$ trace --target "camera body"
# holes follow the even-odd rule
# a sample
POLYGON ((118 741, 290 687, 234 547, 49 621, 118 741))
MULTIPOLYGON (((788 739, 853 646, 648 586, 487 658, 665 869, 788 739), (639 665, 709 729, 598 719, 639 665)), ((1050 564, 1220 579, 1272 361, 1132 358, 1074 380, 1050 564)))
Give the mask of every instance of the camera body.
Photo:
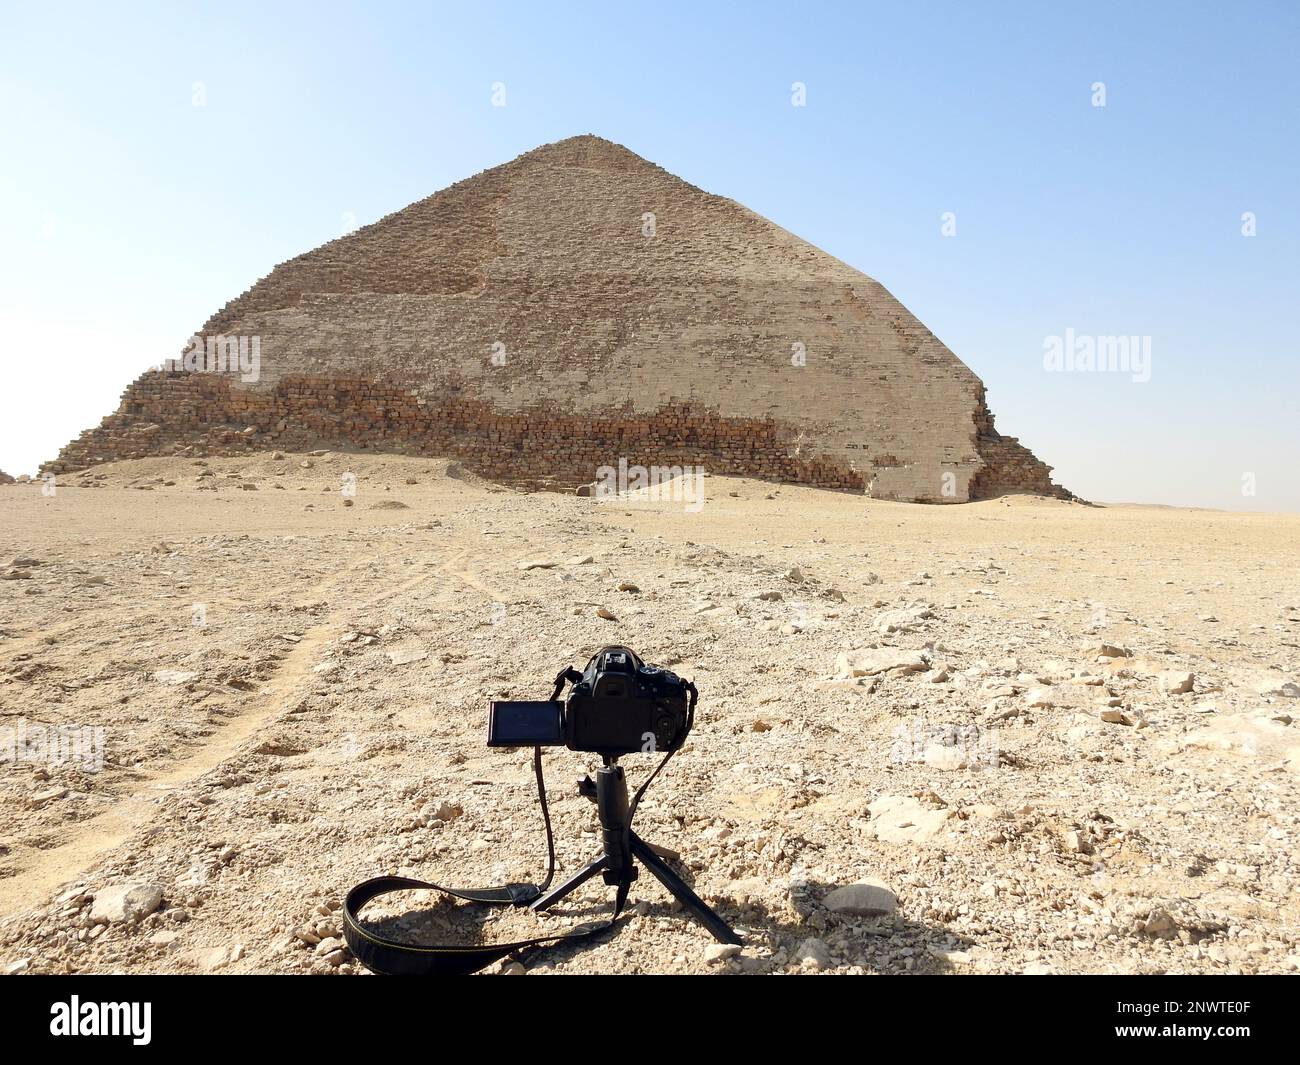
POLYGON ((678 749, 685 741, 691 725, 694 687, 672 672, 645 663, 628 647, 609 645, 595 654, 581 674, 571 668, 560 674, 559 683, 569 679, 574 684, 566 702, 494 701, 490 706, 488 747, 567 746, 570 750, 612 757, 633 753, 671 752, 678 749))

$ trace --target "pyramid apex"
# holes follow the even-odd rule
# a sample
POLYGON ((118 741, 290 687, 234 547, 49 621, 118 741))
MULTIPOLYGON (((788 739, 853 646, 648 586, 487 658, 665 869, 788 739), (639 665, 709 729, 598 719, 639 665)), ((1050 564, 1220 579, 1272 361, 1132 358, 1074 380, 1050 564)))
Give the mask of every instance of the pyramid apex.
POLYGON ((516 161, 554 166, 596 169, 624 169, 635 166, 655 166, 625 146, 594 134, 581 134, 539 146, 519 156, 516 161))

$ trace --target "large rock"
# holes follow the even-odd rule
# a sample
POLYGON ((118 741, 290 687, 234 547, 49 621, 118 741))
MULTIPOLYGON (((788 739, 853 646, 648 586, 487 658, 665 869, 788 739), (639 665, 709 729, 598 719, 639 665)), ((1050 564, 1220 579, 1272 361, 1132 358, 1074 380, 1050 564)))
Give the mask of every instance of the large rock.
POLYGON ((155 883, 132 883, 114 885, 98 890, 95 894, 90 916, 92 921, 106 924, 135 923, 156 910, 161 904, 163 897, 163 887, 155 883))
POLYGON ((888 672, 898 675, 927 671, 931 665, 921 652, 896 648, 864 648, 840 653, 837 657, 835 667, 836 676, 840 679, 875 675, 888 672))
POLYGON ((837 888, 826 895, 823 904, 834 913, 858 916, 876 916, 894 913, 897 907, 897 899, 893 891, 885 884, 876 880, 867 880, 837 888))
POLYGON ((945 831, 955 812, 951 809, 908 796, 884 795, 872 801, 869 807, 870 817, 868 828, 872 835, 884 842, 907 845, 928 843, 945 831))
POLYGON ((1263 710, 1240 714, 1226 714, 1183 737, 1182 749, 1198 749, 1228 754, 1268 764, 1277 764, 1294 774, 1300 775, 1300 731, 1272 712, 1263 710))

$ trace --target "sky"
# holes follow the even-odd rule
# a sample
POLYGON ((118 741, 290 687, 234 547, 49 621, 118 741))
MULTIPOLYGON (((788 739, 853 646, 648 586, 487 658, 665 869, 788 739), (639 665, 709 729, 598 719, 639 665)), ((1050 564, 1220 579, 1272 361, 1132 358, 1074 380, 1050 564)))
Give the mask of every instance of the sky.
POLYGON ((1086 499, 1300 513, 1300 3, 1112 3, 453 4, 417 3, 0 3, 0 345, 0 470, 26 474, 116 407, 121 391, 144 370, 177 353, 211 313, 287 259, 541 144, 588 132, 618 142, 703 189, 736 200, 881 282, 984 380, 998 426, 1055 468, 1055 479, 1086 499), (1133 337, 1115 368, 1087 369, 1086 349, 1133 337))

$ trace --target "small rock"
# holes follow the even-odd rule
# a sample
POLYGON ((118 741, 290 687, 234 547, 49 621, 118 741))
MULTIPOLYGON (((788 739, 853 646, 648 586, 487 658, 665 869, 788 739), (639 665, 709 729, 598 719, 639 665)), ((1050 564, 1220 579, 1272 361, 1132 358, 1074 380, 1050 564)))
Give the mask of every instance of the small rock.
POLYGON ((809 937, 802 942, 793 954, 793 961, 813 970, 822 970, 830 967, 832 963, 830 951, 826 943, 821 939, 809 937))
POLYGON ((66 797, 69 793, 66 787, 52 789, 34 794, 29 798, 28 803, 32 809, 38 809, 50 802, 66 797))
POLYGON ((241 945, 197 948, 188 951, 181 957, 202 971, 211 972, 219 969, 243 957, 245 951, 241 945))
POLYGON ((893 891, 884 883, 874 880, 868 880, 834 889, 824 897, 823 903, 832 912, 846 915, 873 916, 894 913, 897 907, 897 899, 893 891))
POLYGON ((1174 938, 1179 930, 1179 925, 1173 916, 1161 907, 1155 907, 1148 914, 1146 918, 1136 920, 1134 924, 1134 931, 1152 938, 1169 939, 1174 938))
POLYGON ((1257 682, 1256 689, 1265 698, 1300 698, 1300 684, 1289 680, 1280 680, 1274 677, 1266 677, 1257 682))
POLYGON ((422 661, 428 658, 428 652, 421 649, 409 648, 407 649, 398 649, 387 652, 387 656, 393 665, 401 665, 410 664, 422 661))
POLYGON ((742 947, 735 944, 714 943, 706 947, 704 951, 704 959, 707 964, 714 964, 735 957, 741 953, 742 947))
POLYGON ((880 635, 896 633, 904 634, 916 631, 922 621, 934 617, 933 611, 927 607, 915 607, 915 608, 891 610, 883 612, 874 619, 873 626, 880 635))
POLYGON ((162 885, 151 883, 113 885, 96 891, 90 914, 90 921, 103 924, 134 923, 158 909, 163 899, 162 885))
POLYGON ((1193 691, 1195 682, 1195 674, 1188 672, 1167 672, 1159 675, 1158 679, 1160 690, 1168 694, 1174 694, 1187 693, 1193 691))
POLYGON ((444 801, 439 806, 433 816, 444 823, 448 823, 463 815, 464 811, 463 807, 459 804, 455 804, 444 801))
POLYGON ((1067 851, 1080 854, 1088 854, 1092 852, 1092 847, 1090 842, 1078 830, 1069 830, 1064 835, 1064 843, 1067 851))
POLYGON ((930 951, 934 957, 951 965, 964 964, 968 964, 973 960, 972 956, 969 952, 962 950, 949 950, 940 949, 930 951))
POLYGON ((1131 657, 1132 652, 1128 649, 1121 646, 1104 643, 1085 645, 1082 654, 1090 656, 1103 656, 1110 659, 1131 657))
POLYGON ((923 754, 923 760, 926 765, 940 771, 957 771, 967 768, 969 761, 966 754, 960 747, 935 743, 926 747, 923 754))

